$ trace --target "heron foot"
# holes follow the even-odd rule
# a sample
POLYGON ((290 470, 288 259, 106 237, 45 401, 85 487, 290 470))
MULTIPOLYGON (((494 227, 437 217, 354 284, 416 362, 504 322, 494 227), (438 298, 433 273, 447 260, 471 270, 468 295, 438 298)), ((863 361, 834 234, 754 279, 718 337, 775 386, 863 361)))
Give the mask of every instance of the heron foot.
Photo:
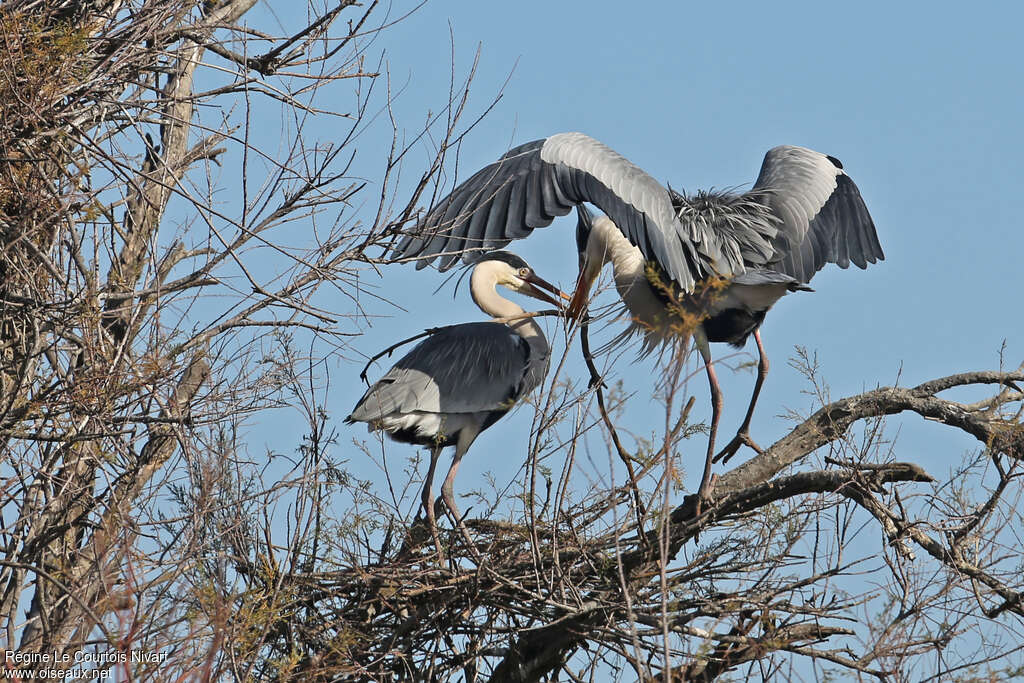
POLYGON ((440 511, 442 503, 443 504, 452 520, 453 526, 458 528, 463 537, 469 550, 475 561, 479 564, 483 560, 477 548, 464 523, 464 517, 460 515, 454 500, 454 496, 442 494, 435 502, 435 509, 440 511))
POLYGON ((435 513, 432 507, 428 506, 429 509, 427 517, 427 522, 432 536, 439 561, 443 563, 444 561, 445 555, 438 532, 435 513))
POLYGON ((718 474, 712 474, 708 479, 702 482, 697 494, 694 517, 697 518, 701 516, 702 512, 713 505, 714 501, 713 492, 718 480, 718 474))
POLYGON ((759 454, 763 454, 764 450, 757 443, 753 441, 748 432, 744 430, 737 433, 733 439, 715 456, 713 462, 726 462, 744 445, 748 446, 759 454))
POLYGON ((407 532, 406 537, 399 552, 399 557, 404 557, 409 553, 432 540, 434 545, 438 561, 443 563, 446 557, 441 542, 434 516, 427 514, 417 514, 407 532))
POLYGON ((433 538, 436 547, 439 541, 433 532, 430 527, 429 521, 422 513, 418 513, 407 530, 401 547, 398 552, 398 558, 406 558, 412 552, 427 543, 433 538))
MULTIPOLYGON (((699 519, 704 511, 712 506, 714 503, 712 492, 716 485, 719 477, 713 473, 710 477, 703 480, 696 496, 694 519, 699 519)), ((699 528, 694 533, 694 541, 699 542, 700 533, 699 528)))

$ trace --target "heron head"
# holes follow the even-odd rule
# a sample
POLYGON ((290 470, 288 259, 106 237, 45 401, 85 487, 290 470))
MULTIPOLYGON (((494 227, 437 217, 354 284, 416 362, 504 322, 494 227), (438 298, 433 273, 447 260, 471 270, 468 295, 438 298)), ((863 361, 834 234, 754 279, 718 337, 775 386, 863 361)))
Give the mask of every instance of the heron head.
POLYGON ((494 272, 494 285, 503 285, 514 291, 547 302, 559 308, 563 305, 555 297, 568 301, 569 297, 555 286, 537 275, 525 260, 511 252, 503 251, 488 252, 481 260, 474 271, 474 275, 481 266, 486 266, 486 270, 494 272), (547 292, 552 293, 554 297, 550 296, 547 292))

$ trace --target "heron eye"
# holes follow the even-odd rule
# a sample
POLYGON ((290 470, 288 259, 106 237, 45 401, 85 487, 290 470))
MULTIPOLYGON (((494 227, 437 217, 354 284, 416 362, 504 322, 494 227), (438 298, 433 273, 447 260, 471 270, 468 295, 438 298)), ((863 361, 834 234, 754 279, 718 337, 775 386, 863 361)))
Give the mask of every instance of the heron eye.
POLYGON ((520 277, 524 278, 528 277, 530 273, 530 269, 525 267, 524 268, 520 268, 518 272, 520 277))

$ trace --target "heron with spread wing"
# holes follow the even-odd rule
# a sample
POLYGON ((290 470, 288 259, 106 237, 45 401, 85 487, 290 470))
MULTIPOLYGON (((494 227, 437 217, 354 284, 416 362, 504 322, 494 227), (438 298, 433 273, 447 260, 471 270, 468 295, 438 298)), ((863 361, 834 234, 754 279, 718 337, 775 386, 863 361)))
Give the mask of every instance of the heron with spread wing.
POLYGON ((706 191, 689 196, 672 191, 606 145, 581 133, 562 133, 516 147, 463 182, 433 208, 393 250, 394 257, 416 259, 418 269, 439 258, 442 272, 462 259, 473 260, 478 251, 499 248, 585 203, 593 204, 607 215, 594 220, 581 211, 577 234, 581 269, 569 312, 581 315, 591 286, 604 264, 611 262, 616 286, 632 318, 631 331, 642 336, 647 352, 669 340, 692 335, 704 361, 712 398, 712 420, 699 500, 708 498, 722 398, 711 357, 709 342, 727 342, 740 347, 753 334, 759 350, 759 372, 745 419, 735 437, 717 457, 730 458, 744 442, 756 448, 749 436, 749 423, 769 365, 758 329, 770 307, 787 292, 809 288, 806 283, 827 263, 863 268, 884 258, 874 225, 858 189, 837 158, 797 146, 779 146, 768 151, 752 190, 742 193, 706 191))

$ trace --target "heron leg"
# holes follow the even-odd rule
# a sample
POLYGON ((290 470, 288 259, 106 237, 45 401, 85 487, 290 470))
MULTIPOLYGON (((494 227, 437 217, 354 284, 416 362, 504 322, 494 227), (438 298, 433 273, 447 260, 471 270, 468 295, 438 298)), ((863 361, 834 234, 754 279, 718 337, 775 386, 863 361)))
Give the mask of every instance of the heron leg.
POLYGON ((477 550, 464 524, 455 502, 453 486, 457 470, 461 460, 479 433, 479 429, 465 427, 460 431, 456 446, 455 454, 451 465, 442 486, 442 498, 453 520, 453 524, 457 525, 466 541, 471 552, 475 557, 479 557, 477 550))
POLYGON ((437 551, 440 557, 443 553, 437 529, 435 512, 433 503, 432 484, 438 460, 444 445, 438 443, 431 447, 430 462, 427 474, 425 480, 421 499, 423 507, 437 551))
POLYGON ((727 462, 738 450, 743 445, 747 445, 760 454, 765 451, 750 438, 749 427, 758 397, 769 370, 769 361, 761 339, 759 328, 753 331, 759 354, 758 373, 746 415, 736 435, 714 458, 715 462, 727 462))
POLYGON ((709 344, 705 336, 698 332, 695 336, 695 340, 704 362, 709 382, 712 406, 712 416, 705 464, 697 499, 696 510, 696 516, 700 515, 703 503, 709 501, 712 484, 712 466, 715 452, 714 447, 717 430, 723 402, 721 392, 712 361, 709 344))

